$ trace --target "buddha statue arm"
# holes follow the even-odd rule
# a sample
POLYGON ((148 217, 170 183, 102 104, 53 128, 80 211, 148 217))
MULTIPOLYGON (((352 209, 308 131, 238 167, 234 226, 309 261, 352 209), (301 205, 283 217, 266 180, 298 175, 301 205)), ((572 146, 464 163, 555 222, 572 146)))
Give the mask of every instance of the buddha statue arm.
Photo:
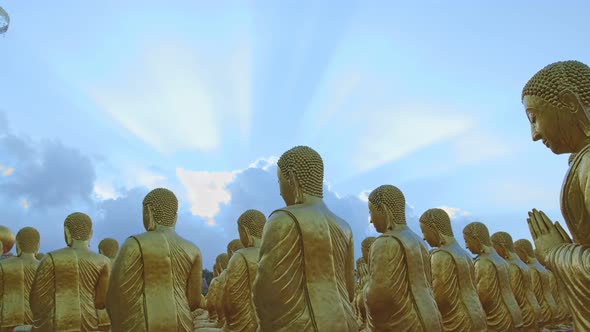
POLYGON ((427 249, 423 246, 421 246, 422 257, 424 269, 426 275, 426 279, 430 287, 432 287, 432 282, 433 280, 431 263, 430 258, 430 254, 427 249))
POLYGON ((251 290, 248 272, 248 267, 245 262, 243 257, 239 253, 235 253, 230 260, 227 269, 227 279, 224 291, 223 303, 224 313, 227 323, 234 324, 241 319, 247 319, 251 317, 244 317, 244 314, 249 306, 250 294, 251 290))
POLYGON ((455 272, 455 263, 451 255, 443 251, 435 251, 431 257, 432 283, 434 296, 439 308, 448 308, 455 303, 449 303, 452 299, 452 293, 456 292, 456 288, 458 285, 457 276, 455 272))
POLYGON ((200 302, 202 297, 201 291, 202 287, 202 259, 200 251, 199 251, 194 260, 191 269, 190 276, 187 289, 187 296, 189 303, 190 310, 193 311, 197 309, 201 306, 200 302))
POLYGON ((95 292, 95 307, 98 309, 106 309, 106 297, 108 286, 109 279, 110 275, 110 265, 106 261, 100 272, 95 292))
POLYGON ((492 294, 492 290, 496 288, 495 280, 496 276, 496 272, 494 266, 489 261, 485 260, 479 260, 475 262, 476 287, 479 297, 482 304, 485 309, 491 302, 493 305, 494 298, 492 294))
POLYGON ((50 253, 42 260, 37 269, 33 282, 29 298, 29 302, 33 316, 35 326, 39 328, 49 328, 53 323, 53 316, 55 304, 54 293, 54 281, 53 260, 50 253))
POLYGON ((352 236, 351 236, 349 241, 348 252, 347 266, 345 268, 346 278, 349 295, 350 302, 354 302, 355 294, 355 283, 354 268, 355 264, 354 257, 354 244, 352 236))

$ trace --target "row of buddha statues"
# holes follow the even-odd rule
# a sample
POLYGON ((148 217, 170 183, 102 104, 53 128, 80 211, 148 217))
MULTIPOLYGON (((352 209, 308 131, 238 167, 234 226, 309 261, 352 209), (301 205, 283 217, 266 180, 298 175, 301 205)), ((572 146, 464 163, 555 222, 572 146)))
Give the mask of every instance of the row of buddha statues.
MULTIPOLYGON (((239 238, 228 243, 226 252, 216 256, 213 278, 206 297, 202 295, 202 258, 200 248, 175 232, 179 203, 174 193, 164 188, 153 189, 143 200, 143 224, 146 232, 128 237, 117 252, 112 241, 104 241, 99 253, 91 252, 92 222, 88 215, 78 212, 68 215, 64 223, 65 249, 49 252, 38 261, 40 235, 34 228, 25 227, 16 234, 16 256, 0 259, 0 305, 1 331, 271 331, 350 331, 528 331, 561 330, 590 331, 590 67, 578 61, 560 61, 544 67, 527 82, 521 95, 534 141, 541 141, 555 154, 570 153, 569 166, 561 193, 562 214, 571 238, 559 222, 552 222, 543 211, 532 209, 526 218, 533 242, 523 239, 515 241, 504 231, 490 235, 486 224, 474 221, 461 229, 466 251, 458 244, 448 213, 438 208, 426 210, 419 219, 421 237, 406 224, 406 200, 401 190, 393 185, 381 185, 368 195, 369 220, 380 235, 361 241, 362 256, 355 263, 353 233, 347 221, 333 213, 323 200, 324 166, 321 156, 309 146, 297 146, 284 152, 277 162, 277 179, 285 206, 272 212, 268 217, 254 209, 245 211, 236 221, 239 238)), ((12 246, 5 238, 1 233, 3 248, 12 246)))

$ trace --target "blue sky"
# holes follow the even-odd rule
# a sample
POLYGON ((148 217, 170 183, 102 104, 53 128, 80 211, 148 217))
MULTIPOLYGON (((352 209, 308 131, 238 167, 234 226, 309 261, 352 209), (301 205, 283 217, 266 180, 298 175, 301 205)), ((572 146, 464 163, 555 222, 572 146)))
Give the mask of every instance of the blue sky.
POLYGON ((516 238, 529 237, 525 213, 535 206, 559 221, 559 191, 567 166, 567 156, 555 156, 541 144, 531 142, 528 123, 520 101, 521 88, 535 72, 551 62, 572 59, 590 63, 586 14, 590 8, 586 1, 520 1, 498 1, 488 4, 466 1, 420 4, 368 1, 264 1, 211 3, 175 0, 169 3, 129 1, 75 2, 55 1, 51 3, 9 0, 0 4, 11 16, 10 29, 0 39, 0 166, 1 222, 15 231, 29 224, 42 230, 42 251, 63 247, 62 224, 66 215, 74 211, 88 212, 95 222, 94 248, 107 235, 122 241, 130 234, 141 232, 141 198, 152 188, 165 185, 177 193, 182 207, 178 230, 202 249, 207 267, 231 239, 237 237, 235 221, 241 212, 252 207, 267 213, 282 206, 275 177, 276 157, 294 145, 310 145, 325 158, 327 203, 354 227, 356 245, 373 230, 367 223, 366 193, 384 183, 396 185, 406 194, 411 226, 417 230, 416 217, 430 207, 445 207, 451 214, 458 239, 464 224, 476 220, 485 222, 492 231, 507 230, 516 238))

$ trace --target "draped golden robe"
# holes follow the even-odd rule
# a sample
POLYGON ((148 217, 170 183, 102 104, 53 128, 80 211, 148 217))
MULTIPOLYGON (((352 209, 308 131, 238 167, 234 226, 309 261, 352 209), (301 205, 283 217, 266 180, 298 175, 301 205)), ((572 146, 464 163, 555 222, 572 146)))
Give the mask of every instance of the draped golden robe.
POLYGON ((35 259, 27 259, 19 257, 14 257, 0 261, 0 331, 5 329, 23 325, 33 325, 33 318, 29 302, 31 288, 37 267, 40 263, 35 259))
POLYGON ((521 310, 523 321, 523 327, 525 331, 537 331, 540 329, 539 324, 542 320, 541 309, 534 292, 533 289, 531 277, 531 273, 527 265, 519 257, 515 257, 507 260, 510 268, 510 277, 512 289, 516 300, 521 310))
POLYGON ((551 291, 551 285, 547 271, 537 260, 532 263, 528 264, 531 274, 531 280, 534 292, 541 309, 541 314, 543 319, 541 323, 542 326, 547 327, 552 326, 557 323, 556 319, 558 315, 557 309, 557 305, 551 291))
POLYGON ((207 310, 209 314, 209 320, 217 322, 219 318, 216 305, 218 302, 217 298, 219 297, 222 290, 220 288, 221 283, 219 281, 218 277, 213 278, 208 289, 207 298, 207 310))
POLYGON ((350 227, 346 222, 330 212, 324 204, 310 205, 301 204, 287 207, 272 213, 264 227, 257 275, 253 287, 253 298, 258 316, 261 332, 301 331, 342 332, 357 332, 358 327, 354 314, 352 304, 354 297, 354 261, 352 235, 350 227))
POLYGON ((565 303, 564 298, 557 280, 552 271, 548 270, 547 269, 548 279, 551 286, 551 292, 556 303, 557 315, 555 319, 557 323, 569 325, 571 322, 571 316, 568 305, 565 303))
POLYGON ((256 277, 258 264, 259 248, 250 247, 239 250, 232 255, 227 268, 227 276, 223 299, 223 310, 225 318, 225 324, 222 331, 251 332, 255 332, 258 326, 256 313, 252 297, 252 286, 256 277))
POLYGON ((357 266, 358 282, 355 293, 355 298, 354 303, 357 314, 359 320, 363 326, 366 322, 366 312, 364 300, 364 288, 366 284, 366 280, 369 272, 368 269, 368 265, 362 257, 357 260, 357 266))
POLYGON ((108 282, 109 272, 109 263, 107 258, 101 255, 85 249, 67 248, 48 253, 39 264, 33 283, 30 296, 30 303, 33 314, 33 326, 32 331, 51 332, 96 331, 98 327, 98 318, 97 309, 104 309, 105 305, 104 300, 108 282))
POLYGON ((121 248, 114 265, 107 296, 107 308, 111 321, 111 332, 143 331, 162 332, 192 331, 193 325, 191 312, 198 308, 201 298, 202 268, 201 254, 198 248, 178 235, 173 230, 163 231, 155 230, 128 238, 121 248))
POLYGON ((511 288, 509 267, 505 260, 494 251, 493 252, 479 255, 475 262, 475 268, 478 294, 487 317, 487 321, 488 331, 496 331, 500 332, 513 331, 517 331, 522 328, 523 324, 522 314, 511 288))
POLYGON ((417 331, 432 332, 443 331, 442 319, 432 292, 431 283, 430 256, 424 245, 422 240, 405 225, 397 225, 393 231, 380 235, 372 245, 370 256, 370 273, 368 277, 364 295, 367 315, 367 331, 417 331))
POLYGON ((465 331, 482 332, 487 330, 486 315, 480 302, 476 287, 476 282, 475 271, 473 261, 469 255, 455 242, 435 249, 431 253, 431 262, 433 293, 442 316, 444 331, 465 331))

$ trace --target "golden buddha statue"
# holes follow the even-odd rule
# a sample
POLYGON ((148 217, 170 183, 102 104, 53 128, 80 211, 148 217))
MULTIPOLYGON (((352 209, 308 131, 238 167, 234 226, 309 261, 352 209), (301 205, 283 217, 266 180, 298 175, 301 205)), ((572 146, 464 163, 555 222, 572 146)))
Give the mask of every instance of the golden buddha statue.
POLYGON ((557 311, 557 315, 555 320, 560 328, 566 327, 570 327, 572 324, 571 314, 568 306, 565 300, 564 293, 561 286, 559 286, 558 282, 554 275, 552 271, 546 270, 549 278, 549 282, 551 286, 551 292, 556 303, 557 311))
POLYGON ((509 264, 511 285, 513 293, 522 313, 523 321, 523 327, 524 331, 537 332, 540 328, 539 323, 543 322, 543 318, 540 306, 535 295, 531 278, 531 272, 525 261, 524 263, 515 252, 512 236, 505 232, 496 232, 491 237, 492 243, 498 254, 506 260, 509 264))
POLYGON ((202 260, 199 248, 178 235, 175 230, 177 219, 178 201, 174 193, 167 189, 157 188, 148 193, 143 200, 143 221, 146 232, 141 234, 129 237, 122 245, 113 265, 107 296, 107 308, 111 321, 112 332, 125 331, 156 331, 160 332, 173 331, 193 331, 193 324, 191 312, 199 307, 201 296, 202 274, 202 260))
POLYGON ((12 257, 9 253, 13 246, 14 246, 15 240, 14 234, 12 233, 10 229, 5 226, 1 225, 0 226, 0 242, 2 246, 2 253, 1 258, 12 257))
POLYGON ((472 222, 464 227, 463 234, 466 246, 473 254, 478 255, 475 261, 476 286, 480 300, 486 314, 488 331, 517 331, 523 329, 523 320, 522 313, 513 293, 511 286, 510 275, 510 268, 507 262, 497 254, 491 243, 489 232, 487 228, 483 223, 477 222, 472 222))
POLYGON ((366 326, 366 312, 364 300, 364 288, 366 284, 366 280, 369 273, 369 269, 368 265, 370 254, 370 248, 376 238, 371 236, 364 239, 361 243, 361 250, 362 256, 356 262, 358 283, 357 284, 357 288, 355 296, 355 311, 356 311, 359 323, 359 329, 363 330, 366 326))
POLYGON ((407 226, 405 213, 406 205, 404 194, 396 187, 391 185, 382 185, 371 192, 368 198, 368 204, 371 220, 377 232, 381 233, 371 246, 369 264, 370 271, 366 283, 364 294, 367 318, 367 331, 420 331, 435 332, 444 330, 441 316, 432 292, 431 283, 430 256, 422 239, 407 226))
POLYGON ((543 262, 552 271, 567 294, 568 305, 573 318, 575 330, 590 331, 590 263, 590 222, 590 186, 587 185, 590 175, 590 67, 578 61, 562 61, 548 65, 535 74, 527 83, 523 89, 521 98, 531 125, 531 134, 534 141, 541 141, 555 154, 571 153, 569 160, 569 167, 564 180, 561 193, 561 209, 563 217, 573 239, 573 243, 558 222, 554 223, 541 211, 534 210, 529 213, 528 222, 536 248, 544 255, 543 262))
POLYGON ((41 261, 45 256, 45 254, 43 253, 37 253, 35 256, 38 261, 41 261))
POLYGON ((105 238, 100 242, 98 247, 99 251, 99 253, 105 256, 113 263, 117 255, 119 249, 119 245, 117 241, 115 239, 109 238, 105 238))
POLYGON ((98 327, 98 316, 97 309, 105 309, 105 297, 108 284, 110 263, 107 258, 89 250, 89 244, 92 234, 92 222, 89 216, 83 213, 77 212, 69 215, 64 221, 64 234, 67 247, 63 249, 47 253, 46 257, 39 264, 33 283, 30 296, 30 303, 33 315, 33 326, 32 331, 56 332, 67 331, 96 331, 98 327))
POLYGON ((17 256, 0 261, 0 332, 8 331, 12 332, 16 326, 33 325, 33 318, 29 301, 31 288, 37 267, 39 263, 35 256, 40 244, 40 234, 35 228, 29 227, 24 227, 16 234, 16 246, 17 256))
POLYGON ((542 320, 540 326, 541 327, 553 327, 557 322, 558 311, 557 310, 557 305, 551 291, 551 285, 547 271, 539 262, 536 258, 534 252, 531 242, 525 239, 521 239, 513 243, 516 252, 523 262, 527 264, 530 270, 533 290, 541 309, 542 320))
POLYGON ((231 258, 235 252, 239 250, 244 248, 244 247, 240 239, 234 239, 230 241, 227 246, 227 250, 228 258, 231 259, 231 258))
POLYGON ((224 273, 227 267, 229 259, 228 253, 222 253, 216 257, 216 260, 213 271, 214 278, 212 279, 208 289, 206 300, 206 308, 209 315, 209 321, 205 321, 199 322, 199 325, 195 326, 195 331, 201 331, 208 328, 220 328, 224 326, 225 322, 225 318, 222 304, 226 273, 224 273))
POLYGON ((323 201, 323 187, 324 167, 322 159, 317 152, 307 146, 297 146, 287 151, 279 158, 277 171, 280 193, 287 206, 273 212, 265 226, 260 249, 260 257, 257 274, 253 287, 253 299, 259 319, 259 331, 264 332, 297 331, 354 332, 358 330, 352 303, 354 299, 354 252, 352 231, 348 223, 330 211, 323 201))
POLYGON ((476 281, 474 265, 472 258, 456 241, 448 214, 444 210, 437 208, 426 210, 421 216, 419 222, 425 240, 433 249, 430 254, 430 260, 432 275, 432 285, 434 296, 442 317, 444 331, 487 331, 486 315, 481 304, 476 287, 476 281))

